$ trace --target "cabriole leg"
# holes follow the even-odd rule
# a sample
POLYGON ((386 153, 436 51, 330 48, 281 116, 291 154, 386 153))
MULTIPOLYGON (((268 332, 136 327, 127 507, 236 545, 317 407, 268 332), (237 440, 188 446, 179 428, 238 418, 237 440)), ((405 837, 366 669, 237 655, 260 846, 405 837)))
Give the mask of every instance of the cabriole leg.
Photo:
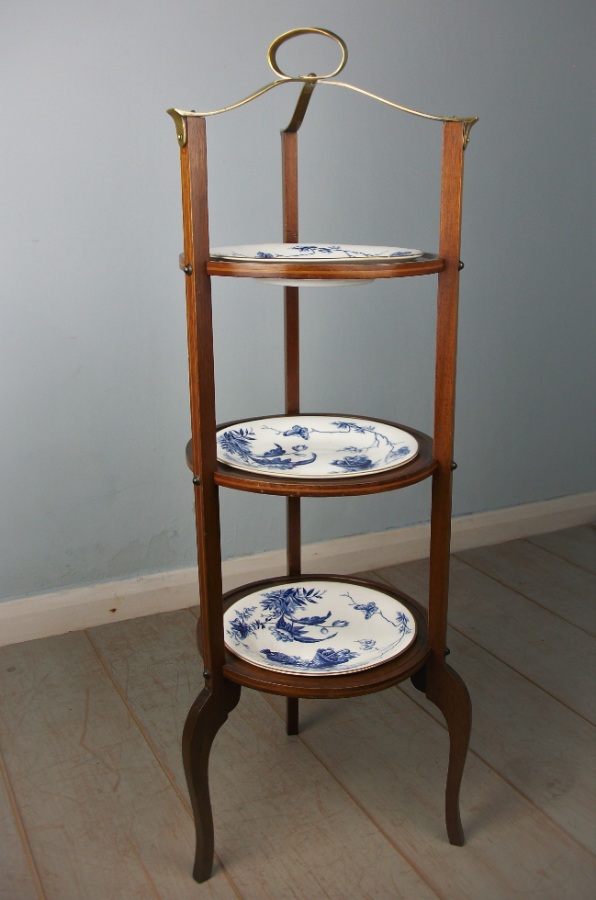
POLYGON ((225 683, 217 692, 205 687, 196 699, 190 710, 185 723, 182 740, 183 762, 195 823, 196 847, 193 877, 199 883, 207 880, 212 874, 214 852, 214 830, 209 788, 208 769, 210 750, 217 732, 226 720, 229 712, 237 705, 240 697, 240 687, 231 683, 225 683))
POLYGON ((448 839, 452 845, 463 846, 465 840, 460 816, 459 801, 460 788, 467 754, 471 730, 471 702, 467 688, 460 676, 450 667, 443 663, 437 666, 430 664, 427 670, 426 694, 428 699, 440 709, 447 724, 450 746, 445 798, 446 824, 448 839))

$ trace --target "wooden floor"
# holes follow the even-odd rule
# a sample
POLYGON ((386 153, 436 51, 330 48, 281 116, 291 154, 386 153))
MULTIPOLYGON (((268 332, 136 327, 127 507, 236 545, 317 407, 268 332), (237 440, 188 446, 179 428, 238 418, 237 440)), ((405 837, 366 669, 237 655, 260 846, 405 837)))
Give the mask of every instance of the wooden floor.
MULTIPOLYGON (((55 900, 174 898, 403 898, 591 900, 596 896, 595 721, 595 530, 587 526, 455 555, 452 572, 450 661, 468 683, 474 707, 472 742, 462 790, 462 816, 468 842, 464 848, 451 847, 445 838, 442 808, 447 752, 446 732, 434 708, 408 684, 372 696, 342 701, 302 702, 302 735, 285 736, 281 702, 248 690, 217 737, 211 759, 211 783, 216 829, 216 866, 212 880, 201 886, 192 881, 193 831, 179 751, 183 721, 202 681, 194 643, 195 611, 184 610, 0 648, 0 899, 11 900, 45 897, 55 900)), ((376 578, 397 584, 412 596, 424 598, 425 564, 418 561, 375 572, 376 578)))

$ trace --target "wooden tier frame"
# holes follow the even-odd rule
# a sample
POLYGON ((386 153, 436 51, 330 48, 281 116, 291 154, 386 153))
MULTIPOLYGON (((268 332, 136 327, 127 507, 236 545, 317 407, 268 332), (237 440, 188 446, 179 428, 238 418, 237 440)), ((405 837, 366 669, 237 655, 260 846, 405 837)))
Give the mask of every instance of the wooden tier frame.
MULTIPOLYGON (((213 866, 214 838, 207 765, 214 737, 239 700, 242 686, 287 696, 287 733, 298 733, 298 698, 350 697, 385 689, 408 678, 442 711, 448 727, 450 746, 445 802, 447 835, 451 844, 464 844, 459 807, 459 793, 471 729, 471 706, 468 691, 458 674, 445 663, 451 523, 455 382, 464 150, 467 142, 471 120, 443 120, 443 141, 438 255, 426 254, 414 261, 354 260, 336 262, 266 262, 216 260, 210 257, 206 129, 205 115, 176 113, 181 163, 184 250, 179 263, 186 275, 191 428, 192 439, 187 448, 187 461, 193 472, 201 610, 198 637, 206 684, 188 713, 183 736, 183 756, 196 827, 195 879, 200 882, 209 878, 213 866), (216 421, 212 309, 212 278, 341 279, 397 278, 438 275, 434 426, 432 438, 406 427, 420 442, 417 458, 393 471, 340 479, 300 479, 246 472, 218 463, 216 451, 216 421), (219 487, 287 497, 287 581, 302 575, 300 505, 302 497, 355 496, 403 488, 427 478, 432 480, 428 609, 422 609, 414 600, 388 587, 382 589, 406 605, 417 622, 417 639, 401 656, 365 671, 321 676, 281 674, 242 660, 224 647, 223 611, 254 584, 222 595, 219 487)), ((298 132, 313 86, 313 76, 303 77, 306 83, 290 126, 282 132, 283 242, 298 242, 298 132)), ((285 413, 291 417, 300 414, 299 287, 287 285, 284 289, 285 373, 285 413)), ((284 582, 278 578, 257 586, 284 582)))

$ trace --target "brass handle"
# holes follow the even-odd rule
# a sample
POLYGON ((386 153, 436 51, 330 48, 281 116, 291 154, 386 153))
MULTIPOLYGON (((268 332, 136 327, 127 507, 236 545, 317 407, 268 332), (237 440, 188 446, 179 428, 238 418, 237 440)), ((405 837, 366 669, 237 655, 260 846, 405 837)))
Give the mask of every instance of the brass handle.
POLYGON ((347 44, 336 34, 326 29, 314 27, 303 27, 294 29, 283 34, 278 37, 273 41, 268 49, 267 58, 269 64, 274 73, 283 79, 314 80, 331 78, 340 73, 343 69, 347 61, 348 53, 347 44), (342 55, 340 62, 336 69, 327 74, 319 75, 313 73, 303 76, 290 76, 283 72, 278 66, 276 57, 277 51, 281 46, 289 40, 304 34, 317 34, 329 38, 339 45, 342 55))

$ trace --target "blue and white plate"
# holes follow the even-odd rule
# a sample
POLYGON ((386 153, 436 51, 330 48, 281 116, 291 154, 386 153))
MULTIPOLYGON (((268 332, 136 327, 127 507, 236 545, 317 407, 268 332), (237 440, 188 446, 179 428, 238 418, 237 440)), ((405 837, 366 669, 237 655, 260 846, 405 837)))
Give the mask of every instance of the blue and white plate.
POLYGON ((311 243, 271 243, 228 246, 211 249, 210 254, 213 259, 235 260, 240 259, 263 262, 269 261, 276 262, 306 260, 304 261, 344 261, 350 259, 390 259, 403 260, 414 259, 422 255, 420 250, 395 247, 341 244, 311 243))
POLYGON ((322 675, 365 670, 402 654, 414 640, 416 633, 415 621, 410 611, 394 597, 374 588, 345 582, 309 579, 271 585, 266 589, 256 591, 235 602, 224 615, 225 644, 234 654, 258 666, 277 671, 311 675, 322 675))
POLYGON ((217 431, 217 456, 220 461, 230 466, 247 471, 294 478, 319 478, 352 477, 386 471, 404 465, 418 454, 418 443, 410 433, 391 425, 361 418, 338 416, 298 415, 244 421, 217 431))

